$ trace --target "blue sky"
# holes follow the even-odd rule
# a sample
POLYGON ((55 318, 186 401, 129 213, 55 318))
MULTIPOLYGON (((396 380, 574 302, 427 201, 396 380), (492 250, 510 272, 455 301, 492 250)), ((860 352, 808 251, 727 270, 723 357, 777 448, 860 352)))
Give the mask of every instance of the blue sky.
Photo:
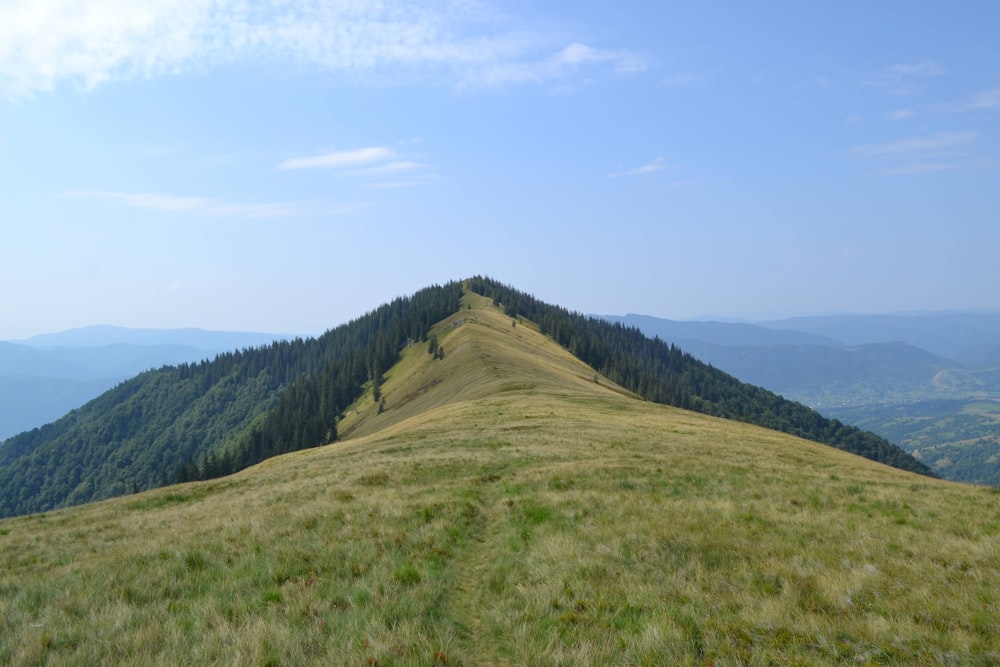
POLYGON ((0 340, 93 324, 317 333, 431 283, 486 273, 561 306, 589 313, 641 313, 680 319, 709 315, 757 318, 817 313, 1000 308, 1000 4, 989 2, 495 2, 468 0, 421 2, 248 2, 241 0, 8 0, 0 5, 0 340))

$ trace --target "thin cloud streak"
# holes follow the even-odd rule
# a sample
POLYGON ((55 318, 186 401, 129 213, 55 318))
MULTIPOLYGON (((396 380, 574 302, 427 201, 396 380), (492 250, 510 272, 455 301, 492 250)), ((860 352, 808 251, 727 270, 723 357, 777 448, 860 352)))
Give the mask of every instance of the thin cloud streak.
POLYGON ((886 119, 893 121, 900 121, 913 119, 917 116, 917 112, 915 110, 908 108, 896 110, 886 115, 886 119))
POLYGON ((604 64, 611 65, 617 74, 631 74, 643 71, 648 67, 641 56, 629 52, 598 49, 579 43, 573 43, 543 59, 512 59, 472 69, 462 82, 462 86, 468 88, 486 87, 491 88, 501 88, 511 85, 538 84, 566 79, 574 72, 583 67, 604 64))
POLYGON ((98 191, 71 191, 60 194, 61 197, 86 197, 115 199, 131 207, 157 210, 164 212, 186 212, 204 210, 209 204, 209 199, 202 197, 183 197, 146 193, 122 193, 98 191))
POLYGON ((944 162, 913 162, 915 163, 906 164, 886 169, 884 173, 895 175, 904 175, 923 174, 951 170, 958 168, 959 164, 944 162))
POLYGON ((863 145, 851 149, 851 153, 869 158, 883 158, 906 157, 918 154, 937 153, 944 151, 952 151, 958 147, 967 144, 978 136, 976 132, 967 131, 965 132, 948 132, 916 137, 907 138, 885 143, 863 145))
POLYGON ((361 175, 386 175, 403 173, 416 171, 425 168, 424 164, 411 161, 394 161, 386 164, 357 170, 353 173, 361 175))
POLYGON ((668 168, 665 158, 658 157, 648 163, 635 168, 611 173, 609 176, 613 178, 631 176, 639 176, 657 172, 668 168))
POLYGON ((699 81, 699 77, 688 73, 678 73, 660 80, 664 86, 671 87, 681 87, 689 85, 699 81))
POLYGON ((359 204, 335 205, 320 203, 297 202, 261 203, 229 203, 204 197, 186 197, 148 193, 126 193, 99 191, 72 191, 63 193, 60 197, 81 197, 100 198, 116 200, 132 208, 151 210, 167 213, 188 213, 213 216, 253 218, 278 218, 345 214, 356 211, 359 204))
POLYGON ((931 61, 924 61, 916 63, 900 63, 889 66, 882 70, 876 77, 862 81, 862 85, 881 88, 894 95, 906 95, 918 92, 923 89, 921 82, 927 78, 944 75, 945 71, 942 67, 931 61))
POLYGON ((315 156, 289 159, 278 164, 277 168, 283 170, 354 167, 393 158, 395 154, 392 150, 384 147, 369 147, 359 149, 327 153, 315 156))
POLYGON ((942 107, 944 111, 963 113, 979 111, 987 111, 1000 110, 1000 87, 993 89, 982 91, 972 95, 960 102, 942 107))
POLYGON ((960 168, 970 153, 969 146, 979 135, 971 130, 963 132, 947 132, 906 138, 884 143, 863 145, 852 148, 847 152, 858 157, 888 164, 883 173, 894 175, 911 175, 945 171, 960 168))

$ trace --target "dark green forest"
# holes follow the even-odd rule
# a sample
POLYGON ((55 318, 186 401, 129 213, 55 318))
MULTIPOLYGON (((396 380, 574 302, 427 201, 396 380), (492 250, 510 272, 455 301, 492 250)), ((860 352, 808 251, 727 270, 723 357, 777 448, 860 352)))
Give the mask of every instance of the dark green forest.
MULTIPOLYGON (((426 343, 431 326, 459 309, 463 286, 454 282, 401 297, 317 338, 284 341, 219 355, 215 360, 151 370, 121 384, 54 423, 14 437, 0 445, 0 517, 36 512, 130 493, 176 482, 212 478, 232 473, 279 454, 322 445, 337 439, 337 423, 343 411, 369 387, 378 392, 382 377, 408 344, 426 343)), ((818 415, 815 411, 765 390, 742 383, 657 338, 647 339, 639 330, 580 315, 543 302, 489 278, 476 277, 466 282, 470 290, 491 298, 512 317, 529 319, 564 347, 603 374, 649 400, 767 427, 844 449, 901 468, 931 475, 930 469, 881 437, 818 415)))
POLYGON ((902 469, 933 476, 931 469, 897 446, 877 435, 823 416, 804 405, 791 401, 764 389, 744 383, 657 338, 648 338, 635 328, 571 312, 561 307, 550 305, 489 278, 478 277, 468 280, 469 290, 490 298, 510 316, 528 319, 576 356, 612 380, 649 400, 711 415, 755 424, 839 448, 902 469))
POLYGON ((336 440, 336 422, 340 412, 359 396, 368 382, 379 383, 382 373, 394 364, 405 344, 424 340, 432 324, 456 311, 463 291, 459 282, 425 289, 409 297, 396 300, 316 338, 277 342, 268 346, 232 352, 198 364, 185 364, 149 371, 123 383, 56 422, 9 439, 0 446, 0 517, 36 512, 121 495, 179 481, 209 478, 231 473, 278 454, 319 445, 336 440))

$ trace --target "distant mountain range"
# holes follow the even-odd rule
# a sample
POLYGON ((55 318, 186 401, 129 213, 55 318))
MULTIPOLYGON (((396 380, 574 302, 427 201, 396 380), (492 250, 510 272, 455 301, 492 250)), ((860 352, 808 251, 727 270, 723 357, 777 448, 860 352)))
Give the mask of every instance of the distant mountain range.
POLYGON ((110 326, 92 326, 0 343, 0 440, 52 421, 89 401, 120 382, 151 368, 210 359, 223 352, 262 345, 290 337, 277 334, 211 331, 193 328, 177 329, 133 329, 110 326))
POLYGON ((696 357, 748 383, 758 385, 848 422, 864 426, 915 453, 942 475, 966 481, 1000 484, 1000 313, 947 313, 906 315, 858 315, 796 318, 756 323, 667 320, 644 315, 602 316, 607 320, 632 327, 676 345, 696 357))
POLYGON ((216 331, 194 328, 160 329, 130 328, 105 325, 95 325, 54 333, 47 333, 25 339, 8 341, 41 350, 51 350, 59 348, 82 348, 89 349, 114 345, 126 345, 146 347, 167 346, 183 347, 201 351, 220 352, 267 344, 275 340, 292 338, 292 335, 271 333, 216 331))
POLYGON ((602 316, 606 320, 636 327, 648 336, 657 336, 749 383, 757 384, 817 408, 864 405, 875 402, 892 403, 930 397, 944 397, 1000 391, 982 371, 1000 367, 1000 314, 943 313, 931 315, 897 316, 870 315, 797 318, 755 324, 700 321, 673 321, 644 315, 602 316))
POLYGON ((1000 366, 1000 312, 943 312, 937 313, 906 315, 856 315, 813 317, 803 317, 759 323, 764 327, 775 330, 790 330, 824 336, 841 341, 847 345, 861 345, 882 342, 904 342, 972 368, 1000 366))

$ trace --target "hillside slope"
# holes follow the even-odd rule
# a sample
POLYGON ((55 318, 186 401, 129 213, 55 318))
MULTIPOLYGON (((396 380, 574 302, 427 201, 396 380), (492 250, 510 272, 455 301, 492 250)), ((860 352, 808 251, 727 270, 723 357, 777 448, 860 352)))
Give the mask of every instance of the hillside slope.
POLYGON ((814 664, 988 664, 1000 660, 1000 494, 899 471, 835 449, 753 426, 637 400, 593 372, 529 326, 514 325, 484 300, 466 296, 468 307, 434 328, 444 358, 431 356, 426 345, 411 345, 385 375, 383 411, 368 394, 348 411, 339 443, 277 457, 231 477, 162 489, 51 513, 0 521, 0 663, 11 664, 401 665, 814 664))

